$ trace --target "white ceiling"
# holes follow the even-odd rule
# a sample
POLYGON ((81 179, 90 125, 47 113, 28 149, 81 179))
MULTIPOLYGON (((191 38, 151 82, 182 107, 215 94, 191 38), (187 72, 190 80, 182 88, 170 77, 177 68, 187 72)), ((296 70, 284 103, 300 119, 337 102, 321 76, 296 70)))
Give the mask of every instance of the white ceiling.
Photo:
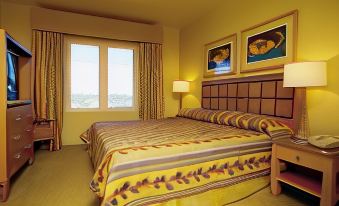
POLYGON ((200 17, 205 15, 219 7, 219 4, 226 0, 5 0, 3 1, 29 5, 38 6, 46 8, 72 12, 97 16, 126 20, 145 23, 159 24, 172 27, 181 28, 191 23, 200 17))

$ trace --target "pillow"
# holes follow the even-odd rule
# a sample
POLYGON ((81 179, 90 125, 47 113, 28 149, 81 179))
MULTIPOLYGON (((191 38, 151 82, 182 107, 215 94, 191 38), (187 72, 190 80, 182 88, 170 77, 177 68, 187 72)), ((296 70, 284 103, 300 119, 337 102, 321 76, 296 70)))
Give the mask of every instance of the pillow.
POLYGON ((89 144, 90 143, 90 139, 88 134, 88 130, 84 132, 80 135, 80 138, 83 142, 84 140, 84 143, 89 144))
POLYGON ((261 127, 265 133, 269 135, 272 139, 285 138, 289 138, 293 136, 294 135, 292 129, 291 129, 286 125, 282 123, 279 121, 271 119, 264 119, 261 123, 261 127))
POLYGON ((211 118, 213 117, 214 113, 218 112, 214 110, 209 110, 201 108, 184 108, 180 110, 177 116, 197 120, 209 122, 211 122, 211 118))
POLYGON ((251 130, 259 132, 268 134, 272 138, 276 139, 277 138, 281 138, 290 137, 293 135, 293 131, 289 127, 277 120, 271 118, 267 116, 241 112, 237 111, 228 111, 214 110, 210 110, 199 108, 185 108, 180 110, 177 116, 182 117, 223 125, 231 126, 236 127, 242 129, 251 130))

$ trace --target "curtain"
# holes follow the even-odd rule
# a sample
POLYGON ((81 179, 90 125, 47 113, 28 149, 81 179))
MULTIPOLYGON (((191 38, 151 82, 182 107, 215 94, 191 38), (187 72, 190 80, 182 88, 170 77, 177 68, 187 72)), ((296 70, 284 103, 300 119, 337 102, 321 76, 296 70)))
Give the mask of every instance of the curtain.
POLYGON ((164 108, 163 85, 163 76, 162 53, 162 45, 158 44, 148 43, 140 43, 139 60, 139 118, 143 120, 154 119, 159 119, 164 117, 164 108))
POLYGON ((35 121, 53 120, 55 129, 55 138, 52 145, 52 150, 57 150, 61 149, 61 135, 63 119, 63 89, 62 85, 63 77, 63 34, 59 33, 44 31, 33 30, 32 55, 33 53, 32 62, 33 67, 31 76, 32 80, 32 96, 35 121))

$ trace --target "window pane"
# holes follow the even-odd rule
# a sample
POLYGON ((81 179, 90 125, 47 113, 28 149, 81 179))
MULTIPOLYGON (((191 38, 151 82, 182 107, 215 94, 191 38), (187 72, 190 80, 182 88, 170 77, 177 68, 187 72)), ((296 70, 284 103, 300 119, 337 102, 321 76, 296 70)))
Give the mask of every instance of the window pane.
POLYGON ((99 108, 99 46, 82 45, 76 44, 71 44, 71 108, 99 108))
POLYGON ((133 107, 133 65, 134 64, 133 59, 133 50, 131 49, 109 48, 108 51, 108 108, 125 107, 133 107))

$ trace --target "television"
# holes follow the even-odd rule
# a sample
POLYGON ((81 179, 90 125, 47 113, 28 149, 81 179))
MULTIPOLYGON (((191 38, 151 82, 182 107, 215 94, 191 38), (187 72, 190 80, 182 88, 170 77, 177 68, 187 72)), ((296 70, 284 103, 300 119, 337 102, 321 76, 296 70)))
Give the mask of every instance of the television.
POLYGON ((9 51, 7 51, 7 100, 10 101, 18 100, 19 96, 18 89, 18 56, 15 54, 9 51))

